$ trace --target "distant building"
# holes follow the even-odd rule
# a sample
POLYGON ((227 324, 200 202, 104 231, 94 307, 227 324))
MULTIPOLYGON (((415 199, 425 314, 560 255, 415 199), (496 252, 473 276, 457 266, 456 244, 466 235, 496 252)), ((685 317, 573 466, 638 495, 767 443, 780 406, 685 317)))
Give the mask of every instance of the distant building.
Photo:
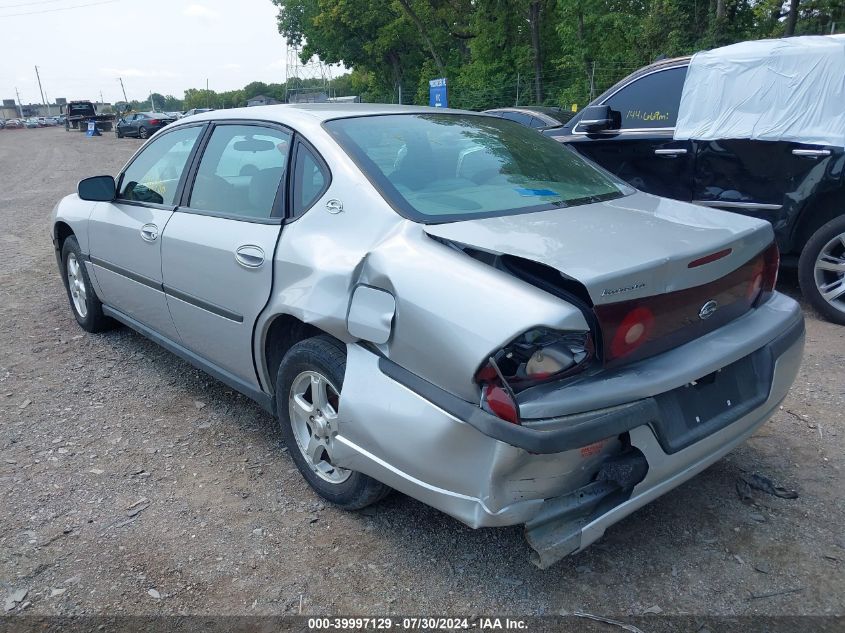
POLYGON ((247 101, 247 107, 279 104, 280 102, 274 98, 268 97, 264 95, 257 95, 247 101))

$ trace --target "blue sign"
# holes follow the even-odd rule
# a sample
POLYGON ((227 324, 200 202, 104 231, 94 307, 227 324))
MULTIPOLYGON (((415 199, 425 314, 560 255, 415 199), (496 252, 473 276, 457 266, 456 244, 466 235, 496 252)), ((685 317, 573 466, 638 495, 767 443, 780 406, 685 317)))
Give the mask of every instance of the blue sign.
POLYGON ((429 105, 432 107, 448 107, 447 102, 447 82, 446 78, 438 78, 429 81, 429 98, 430 96, 429 105))

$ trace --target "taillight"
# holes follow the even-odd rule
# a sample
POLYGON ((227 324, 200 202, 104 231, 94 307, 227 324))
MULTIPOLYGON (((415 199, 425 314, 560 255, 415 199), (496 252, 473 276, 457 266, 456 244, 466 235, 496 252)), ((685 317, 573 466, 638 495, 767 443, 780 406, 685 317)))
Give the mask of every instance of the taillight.
POLYGON ((511 395, 502 387, 496 385, 488 384, 484 388, 483 393, 482 406, 485 406, 498 417, 504 420, 515 424, 519 424, 519 419, 518 408, 511 395))
POLYGON ((482 389, 481 407, 506 420, 519 425, 519 411, 515 396, 517 392, 545 381, 560 379, 584 370, 594 357, 594 345, 590 332, 561 332, 544 328, 538 328, 525 333, 491 356, 476 374, 475 379, 482 389))
POLYGON ((777 281, 780 263, 780 259, 779 250, 777 244, 773 242, 763 254, 764 266, 762 288, 764 292, 770 292, 774 291, 777 281))
POLYGON ((638 306, 633 309, 623 318, 616 331, 611 342, 610 351, 614 358, 621 358, 633 352, 650 339, 655 320, 653 312, 649 308, 642 306, 638 306))
POLYGON ((758 305, 767 299, 772 293, 776 285, 779 270, 780 260, 778 246, 773 242, 758 258, 754 265, 752 276, 747 293, 747 299, 754 305, 758 305))
POLYGON ((149 122, 150 125, 158 125, 161 121, 158 119, 151 119, 149 122))

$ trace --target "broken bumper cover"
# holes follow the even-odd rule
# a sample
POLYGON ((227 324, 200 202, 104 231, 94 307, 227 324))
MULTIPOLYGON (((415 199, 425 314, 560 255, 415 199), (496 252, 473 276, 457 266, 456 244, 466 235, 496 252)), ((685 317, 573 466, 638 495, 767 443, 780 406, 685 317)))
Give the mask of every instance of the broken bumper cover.
MULTIPOLYGON (((339 465, 362 471, 474 527, 526 524, 527 538, 538 553, 538 564, 545 566, 596 541, 609 526, 708 467, 745 439, 776 410, 797 375, 803 351, 804 325, 799 306, 790 299, 776 294, 768 303, 708 336, 666 353, 655 362, 643 361, 633 370, 581 388, 579 397, 587 402, 601 397, 591 390, 603 390, 605 400, 621 391, 629 401, 588 411, 529 421, 520 426, 507 423, 358 346, 349 346, 337 456, 339 465), (627 432, 632 449, 645 458, 648 472, 626 488, 595 480, 600 468, 623 450, 619 437, 627 432), (745 385, 737 398, 731 390, 723 410, 707 410, 707 418, 691 422, 695 417, 679 391, 708 376, 702 403, 711 401, 739 379, 745 385)), ((565 399, 567 390, 563 388, 557 396, 565 399)))

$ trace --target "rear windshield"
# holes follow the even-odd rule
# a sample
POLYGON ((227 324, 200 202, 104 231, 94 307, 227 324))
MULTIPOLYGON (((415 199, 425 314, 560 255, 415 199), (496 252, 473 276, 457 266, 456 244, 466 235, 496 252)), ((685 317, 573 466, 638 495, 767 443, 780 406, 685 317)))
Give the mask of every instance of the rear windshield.
POLYGON ((633 190, 557 142, 529 128, 497 117, 438 113, 355 117, 329 121, 324 125, 391 204, 406 217, 426 224, 484 217, 509 215, 591 203, 621 197, 633 190))

